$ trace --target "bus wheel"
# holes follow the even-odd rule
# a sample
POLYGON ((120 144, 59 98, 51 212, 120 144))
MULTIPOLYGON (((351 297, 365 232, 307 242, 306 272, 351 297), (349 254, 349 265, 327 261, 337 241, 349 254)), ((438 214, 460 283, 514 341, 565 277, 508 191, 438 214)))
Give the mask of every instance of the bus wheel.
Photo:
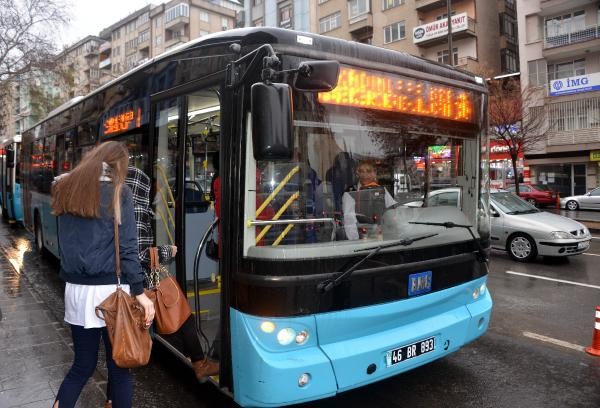
POLYGON ((43 234, 40 220, 39 215, 36 214, 34 222, 35 238, 35 245, 37 250, 41 253, 42 253, 44 249, 43 240, 43 234))
POLYGON ((537 257, 537 250, 535 242, 530 236, 521 233, 517 233, 510 238, 507 245, 507 249, 511 258, 516 261, 523 262, 529 262, 537 257))

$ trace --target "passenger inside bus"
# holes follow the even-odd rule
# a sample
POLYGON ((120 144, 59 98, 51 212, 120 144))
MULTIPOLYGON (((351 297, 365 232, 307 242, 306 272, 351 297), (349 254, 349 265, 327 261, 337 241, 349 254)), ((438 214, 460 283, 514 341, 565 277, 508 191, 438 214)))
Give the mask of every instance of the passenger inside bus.
POLYGON ((342 200, 344 223, 344 229, 348 240, 353 240, 371 238, 376 238, 380 233, 379 224, 384 210, 396 203, 386 188, 380 185, 377 180, 377 173, 375 163, 369 160, 364 160, 359 163, 356 173, 358 180, 358 184, 349 188, 342 196, 342 200))

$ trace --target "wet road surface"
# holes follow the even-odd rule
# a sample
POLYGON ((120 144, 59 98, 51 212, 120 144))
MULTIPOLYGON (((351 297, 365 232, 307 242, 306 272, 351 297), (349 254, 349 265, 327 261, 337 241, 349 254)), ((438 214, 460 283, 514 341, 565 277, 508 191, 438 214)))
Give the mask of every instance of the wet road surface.
MULTIPOLYGON (((600 358, 590 356, 581 350, 591 344, 595 309, 600 302, 600 239, 595 239, 588 254, 557 261, 540 259, 530 264, 515 263, 503 252, 494 250, 488 284, 495 303, 489 330, 484 336, 448 357, 382 382, 343 393, 336 397, 304 405, 302 407, 547 407, 600 407, 600 358)), ((6 257, 0 256, 0 346, 0 407, 49 407, 57 389, 71 363, 70 334, 63 322, 63 285, 57 274, 58 262, 43 258, 34 250, 28 234, 22 230, 13 230, 2 224, 0 228, 0 248, 6 257)), ((210 385, 199 385, 188 368, 159 346, 154 349, 151 364, 135 371, 134 407, 236 407, 234 403, 210 385)), ((97 373, 84 390, 78 407, 103 407, 106 371, 100 355, 97 373)))

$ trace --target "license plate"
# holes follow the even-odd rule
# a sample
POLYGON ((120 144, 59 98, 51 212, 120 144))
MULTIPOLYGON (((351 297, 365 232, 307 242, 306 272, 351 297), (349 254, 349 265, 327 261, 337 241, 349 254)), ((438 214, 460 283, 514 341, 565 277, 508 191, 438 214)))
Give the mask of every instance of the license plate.
POLYGON ((589 243, 587 240, 586 242, 582 242, 578 243, 578 249, 587 249, 589 247, 589 243))
POLYGON ((413 296, 422 294, 427 293, 431 291, 432 279, 432 271, 426 271, 409 275, 408 288, 408 296, 413 296))
POLYGON ((427 353, 433 352, 435 348, 435 343, 434 336, 417 342, 394 349, 386 352, 386 366, 389 367, 427 353))

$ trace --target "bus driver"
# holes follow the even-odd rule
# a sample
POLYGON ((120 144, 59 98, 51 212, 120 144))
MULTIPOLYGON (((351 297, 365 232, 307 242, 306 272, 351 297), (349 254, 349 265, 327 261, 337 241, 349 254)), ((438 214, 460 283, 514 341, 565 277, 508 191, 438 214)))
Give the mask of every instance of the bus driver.
POLYGON ((379 220, 384 210, 396 203, 385 187, 379 185, 377 178, 376 168, 373 162, 369 160, 362 160, 357 167, 358 185, 351 188, 343 194, 342 201, 345 233, 348 240, 355 240, 369 237, 369 232, 374 230, 372 227, 379 223, 379 220))

